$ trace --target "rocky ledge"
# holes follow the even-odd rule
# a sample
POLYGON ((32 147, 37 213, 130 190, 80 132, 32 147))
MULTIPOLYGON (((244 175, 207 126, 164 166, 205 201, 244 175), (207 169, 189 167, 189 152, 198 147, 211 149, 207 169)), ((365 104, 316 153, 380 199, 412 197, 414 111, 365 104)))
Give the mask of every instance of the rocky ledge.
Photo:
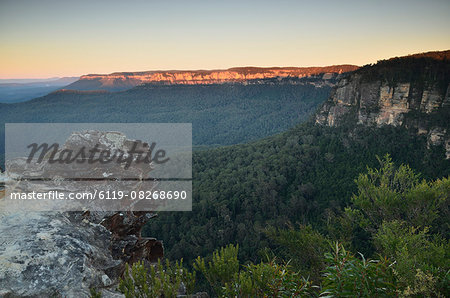
MULTIPOLYGON (((120 296, 115 290, 119 279, 124 272, 125 264, 140 261, 150 264, 163 257, 163 243, 153 238, 141 238, 141 228, 155 215, 148 212, 81 211, 77 212, 38 212, 12 211, 8 207, 6 199, 0 194, 0 297, 88 297, 91 287, 102 291, 104 297, 120 296)), ((96 142, 114 148, 128 146, 133 142, 116 133, 104 133, 92 131, 88 133, 72 135, 65 144, 66 149, 72 146, 83 146, 96 142)), ((7 164, 7 170, 27 175, 41 177, 55 169, 45 164, 37 168, 26 168, 18 160, 7 164)), ((67 166, 67 171, 83 176, 80 167, 71 168, 67 166)), ((132 173, 142 173, 142 167, 130 168, 132 173)), ((86 169, 85 176, 92 174, 95 169, 86 169)), ((13 173, 8 173, 8 177, 14 177, 13 173)))
POLYGON ((115 291, 119 277, 123 274, 125 264, 141 260, 148 262, 152 262, 163 256, 163 247, 161 242, 151 238, 140 238, 140 228, 153 216, 149 214, 83 214, 79 212, 64 213, 56 212, 23 212, 25 213, 0 214, 0 297, 88 297, 92 287, 102 290, 104 297, 114 296, 118 295, 115 291))

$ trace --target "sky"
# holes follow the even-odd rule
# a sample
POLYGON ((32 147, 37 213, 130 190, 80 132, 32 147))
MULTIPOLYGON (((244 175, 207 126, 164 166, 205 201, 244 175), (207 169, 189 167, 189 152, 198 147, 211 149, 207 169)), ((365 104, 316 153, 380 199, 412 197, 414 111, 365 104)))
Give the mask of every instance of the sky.
POLYGON ((78 1, 50 0, 0 0, 0 79, 13 78, 39 78, 75 76, 91 73, 108 73, 121 71, 221 69, 239 66, 320 66, 342 64, 364 65, 381 59, 428 51, 450 49, 450 0, 376 0, 264 1, 229 0, 225 1, 160 1, 145 0, 125 1, 82 0, 78 1))

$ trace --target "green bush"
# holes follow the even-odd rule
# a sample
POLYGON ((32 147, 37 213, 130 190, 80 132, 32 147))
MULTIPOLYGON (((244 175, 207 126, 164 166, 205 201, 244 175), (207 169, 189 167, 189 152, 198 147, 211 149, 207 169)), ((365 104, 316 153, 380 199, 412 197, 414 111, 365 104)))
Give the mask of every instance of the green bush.
POLYGON ((419 175, 414 172, 408 165, 401 165, 397 168, 392 161, 391 156, 387 155, 382 159, 378 158, 381 166, 379 169, 368 168, 368 174, 360 174, 356 181, 358 188, 358 194, 353 196, 352 201, 353 205, 363 213, 366 219, 364 227, 371 232, 375 232, 381 225, 383 221, 402 220, 406 221, 410 225, 423 227, 428 225, 432 225, 439 217, 439 210, 445 206, 450 193, 450 184, 448 179, 438 180, 433 183, 419 180, 419 175))
POLYGON ((239 271, 239 262, 237 257, 238 253, 238 246, 230 245, 223 247, 219 250, 214 251, 212 256, 212 260, 206 263, 204 258, 197 258, 194 264, 194 268, 199 271, 204 275, 206 279, 217 295, 221 296, 225 292, 223 292, 225 284, 230 283, 234 280, 239 271))
POLYGON ((310 226, 300 225, 298 229, 291 228, 284 230, 271 228, 266 230, 267 236, 275 242, 277 246, 275 249, 276 256, 288 261, 292 268, 299 271, 303 276, 307 276, 314 281, 319 281, 322 271, 325 267, 323 256, 329 249, 329 240, 324 236, 310 226))
POLYGON ((251 264, 245 266, 239 273, 232 282, 226 284, 223 293, 223 297, 303 297, 310 294, 311 286, 309 281, 305 279, 298 273, 292 272, 288 264, 278 264, 273 261, 267 263, 251 264))
POLYGON ((350 252, 346 251, 342 245, 336 242, 333 253, 326 253, 325 256, 328 266, 325 271, 322 286, 321 297, 383 297, 396 296, 397 292, 396 279, 392 268, 392 264, 387 259, 377 260, 366 260, 361 253, 361 259, 354 257, 350 252))
POLYGON ((229 245, 213 252, 212 260, 206 263, 203 258, 198 257, 194 265, 195 268, 203 274, 219 297, 297 297, 307 295, 311 289, 309 281, 305 279, 298 273, 291 271, 289 264, 277 264, 274 260, 266 263, 262 262, 258 264, 251 264, 246 265, 241 268, 237 258, 238 252, 238 246, 229 245))
POLYGON ((150 266, 149 271, 142 262, 138 262, 132 265, 131 271, 127 263, 124 278, 120 280, 118 290, 124 294, 126 298, 145 297, 175 297, 180 288, 184 286, 188 294, 193 292, 195 285, 195 272, 191 273, 186 269, 183 266, 182 260, 171 265, 167 259, 164 266, 159 260, 156 266, 150 266))
POLYGON ((421 229, 407 225, 403 222, 398 221, 384 222, 375 237, 375 242, 380 252, 392 259, 396 262, 394 268, 400 282, 404 289, 403 294, 407 293, 427 296, 430 291, 438 295, 440 292, 442 296, 447 292, 443 283, 448 277, 448 268, 450 268, 449 254, 450 250, 450 243, 446 240, 437 235, 430 235, 427 227, 421 229))

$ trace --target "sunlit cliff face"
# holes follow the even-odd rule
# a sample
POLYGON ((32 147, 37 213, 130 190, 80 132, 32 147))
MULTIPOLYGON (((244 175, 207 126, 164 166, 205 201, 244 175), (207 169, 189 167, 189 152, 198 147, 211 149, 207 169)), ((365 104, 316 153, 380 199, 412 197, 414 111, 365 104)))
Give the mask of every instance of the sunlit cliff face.
POLYGON ((172 84, 209 84, 229 82, 238 82, 255 79, 262 79, 278 77, 295 77, 299 78, 307 76, 314 75, 321 73, 341 73, 355 70, 359 67, 351 65, 337 65, 339 66, 321 67, 295 68, 291 67, 287 68, 259 68, 253 67, 233 68, 225 70, 193 71, 156 71, 146 72, 124 73, 116 73, 105 75, 92 74, 83 76, 79 80, 99 80, 105 86, 116 84, 121 81, 132 82, 137 85, 145 83, 162 82, 172 84))

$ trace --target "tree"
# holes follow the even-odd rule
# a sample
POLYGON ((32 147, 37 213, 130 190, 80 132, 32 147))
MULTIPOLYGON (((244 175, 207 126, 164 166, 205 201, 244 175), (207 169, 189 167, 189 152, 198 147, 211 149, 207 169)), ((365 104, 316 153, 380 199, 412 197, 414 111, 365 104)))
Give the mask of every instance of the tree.
POLYGON ((371 233, 375 233, 381 227, 382 223, 397 220, 405 221, 409 225, 417 227, 434 226, 435 230, 447 233, 448 229, 448 222, 443 226, 437 227, 436 223, 442 212, 448 212, 448 200, 450 196, 450 180, 447 178, 430 183, 424 180, 420 181, 418 174, 407 165, 402 165, 396 168, 390 156, 386 155, 383 159, 378 158, 380 165, 380 169, 374 169, 368 168, 367 174, 360 174, 356 181, 358 188, 358 193, 352 197, 353 207, 346 210, 347 216, 352 219, 358 221, 359 225, 371 233))
POLYGON ((310 226, 305 226, 301 225, 298 229, 291 228, 286 230, 273 228, 267 229, 266 233, 277 245, 275 249, 276 255, 289 262, 289 263, 294 270, 299 270, 303 276, 308 276, 314 281, 319 281, 322 271, 325 267, 325 263, 323 257, 325 253, 329 251, 329 240, 310 226))
POLYGON ((428 296, 432 293, 436 295, 441 294, 449 293, 449 285, 448 285, 450 262, 449 256, 450 248, 450 244, 448 240, 444 239, 439 235, 430 235, 428 227, 422 228, 417 228, 412 226, 408 226, 405 222, 399 221, 383 222, 383 223, 374 238, 379 253, 388 257, 396 262, 394 267, 400 283, 403 287, 403 294, 407 295, 410 294, 428 296))

